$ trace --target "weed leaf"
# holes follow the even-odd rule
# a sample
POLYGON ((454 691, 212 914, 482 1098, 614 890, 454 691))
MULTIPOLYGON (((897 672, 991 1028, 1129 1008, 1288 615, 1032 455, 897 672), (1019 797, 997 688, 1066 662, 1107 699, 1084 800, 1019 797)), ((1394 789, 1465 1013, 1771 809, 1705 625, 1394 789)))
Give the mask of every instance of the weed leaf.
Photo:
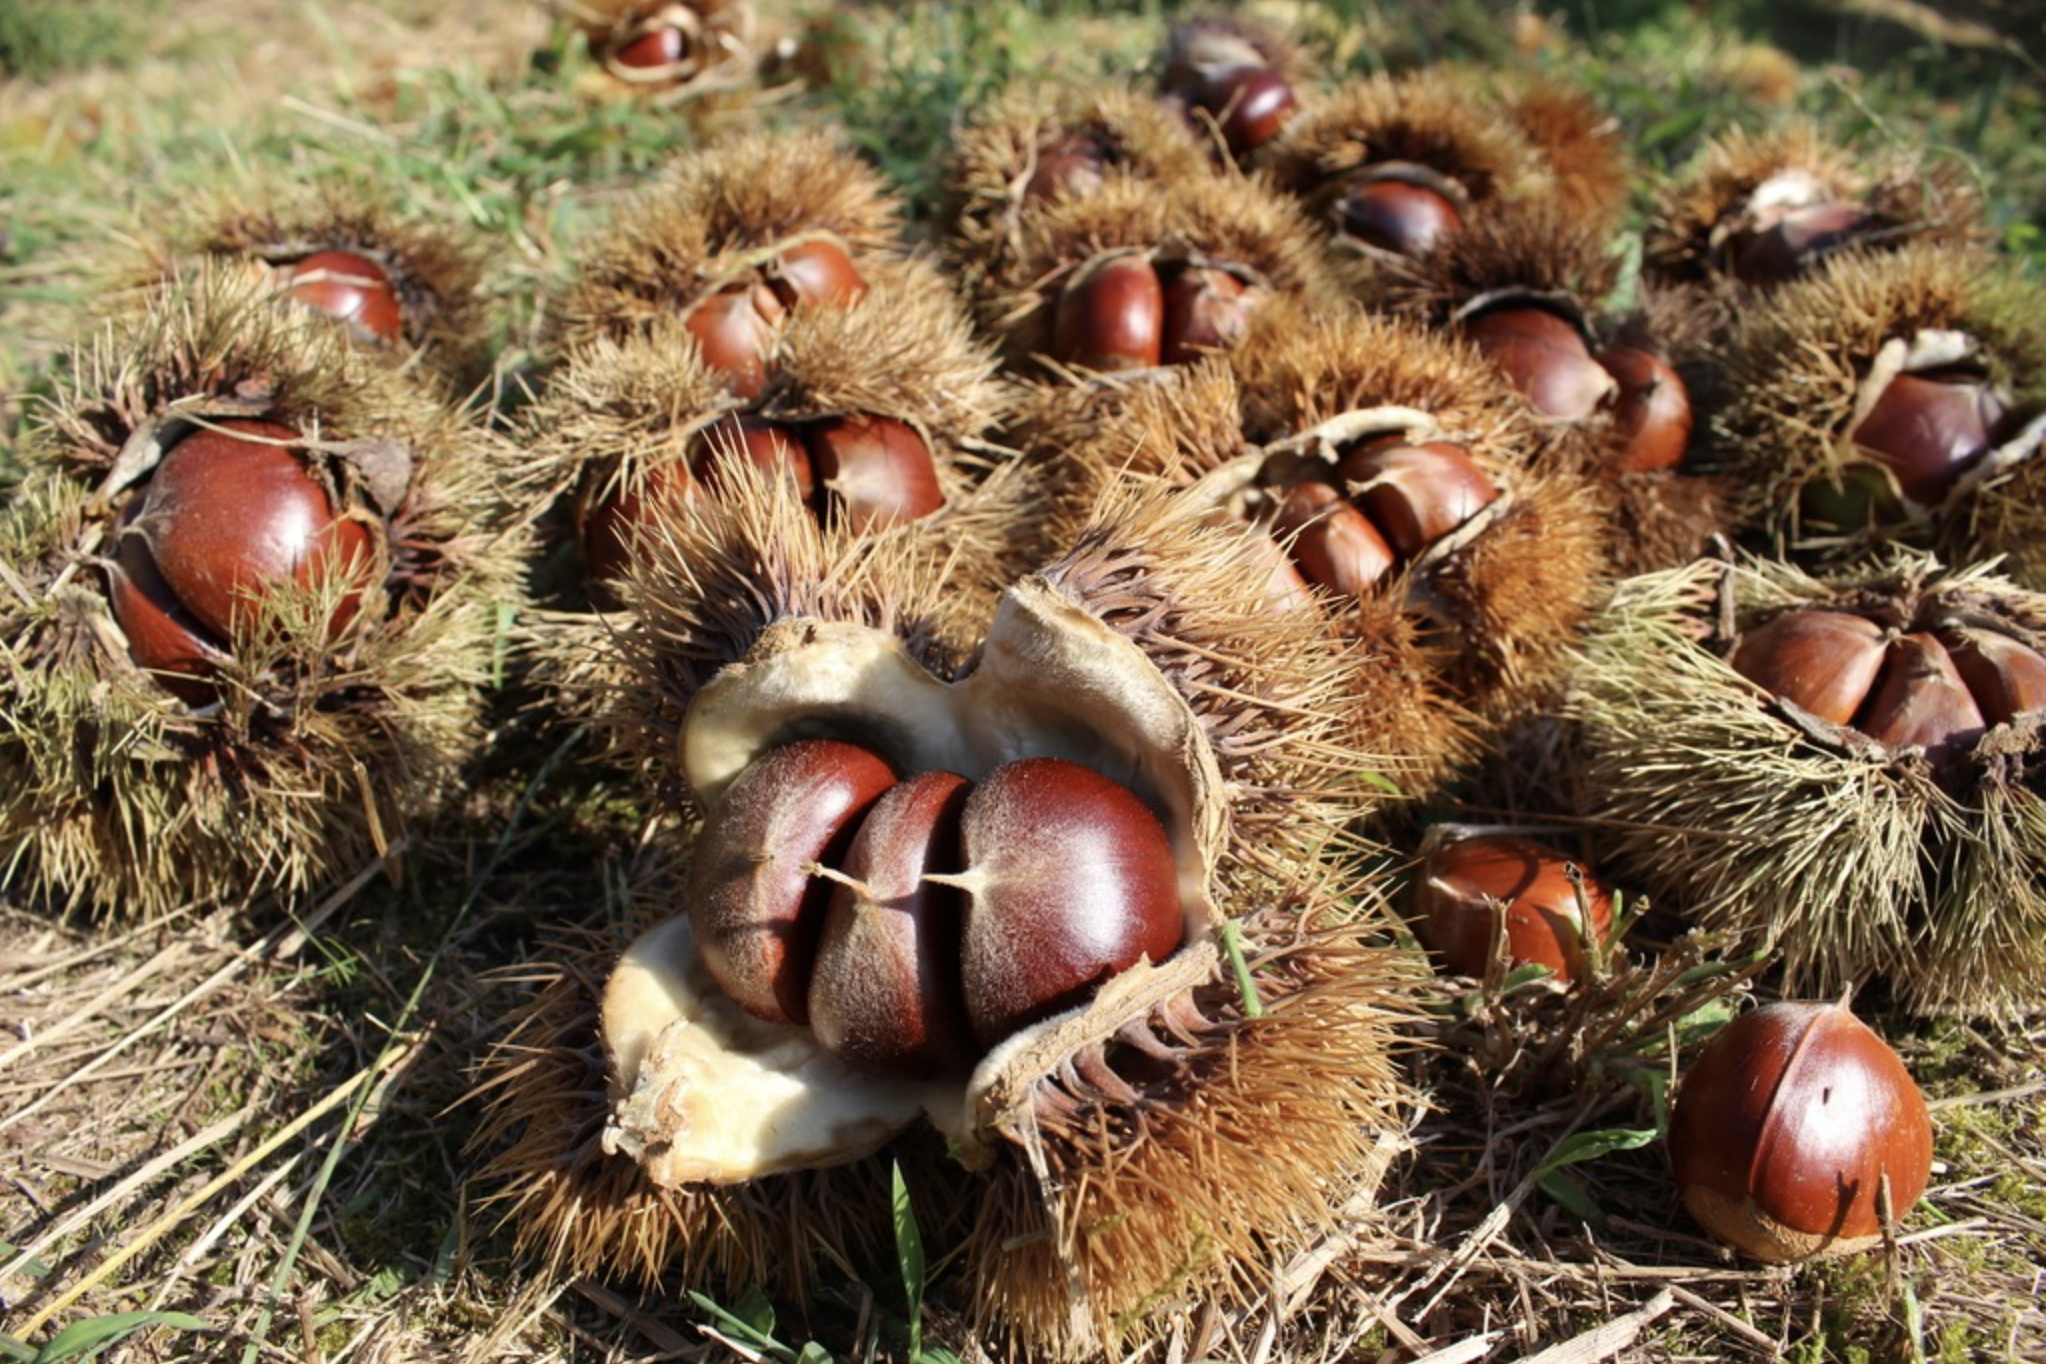
POLYGON ((75 1322, 51 1337, 33 1357, 34 1364, 66 1364, 70 1361, 87 1360, 138 1331, 155 1326, 191 1331, 207 1330, 206 1323, 186 1313, 144 1310, 113 1314, 75 1322))

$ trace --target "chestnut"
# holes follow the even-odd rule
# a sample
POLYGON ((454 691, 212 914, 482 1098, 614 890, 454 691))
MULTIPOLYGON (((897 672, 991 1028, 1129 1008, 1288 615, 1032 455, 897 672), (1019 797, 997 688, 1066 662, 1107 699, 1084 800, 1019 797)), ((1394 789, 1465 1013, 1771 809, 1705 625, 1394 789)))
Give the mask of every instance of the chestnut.
POLYGON ((1332 485, 1312 479, 1299 481, 1285 491, 1272 529, 1283 539, 1288 537, 1293 559, 1308 581, 1342 595, 1361 596, 1393 568, 1395 553, 1376 526, 1332 485))
POLYGON ((1730 666, 1744 677, 1809 714, 1836 725, 1850 725, 1884 665, 1886 634, 1882 627, 1863 617, 1841 612, 1807 608, 1783 612, 1743 636, 1729 659, 1730 666))
POLYGON ((1463 324, 1464 334, 1492 359, 1541 414, 1564 421, 1578 421, 1590 417, 1618 388, 1613 377, 1593 358, 1580 330, 1562 315, 1537 305, 1501 306, 1480 313, 1463 324))
POLYGON ((836 240, 819 237, 796 242, 780 250, 765 271, 767 283, 783 307, 793 309, 802 305, 841 308, 851 306, 864 296, 868 285, 846 248, 836 240))
POLYGON ((381 265, 359 252, 337 249, 314 252, 291 265, 288 296, 297 302, 340 319, 373 341, 390 342, 399 339, 402 327, 401 305, 388 273, 381 265))
POLYGON ((854 1068, 927 1076, 964 1072, 974 1059, 960 972, 963 898, 955 886, 929 877, 955 877, 964 868, 960 821, 970 785, 964 776, 928 770, 908 778, 884 793, 865 814, 845 855, 823 922, 808 994, 809 1022, 821 1046, 854 1068))
POLYGON ((604 490, 611 476, 592 477, 585 485, 578 525, 584 553, 585 575, 597 596, 607 605, 618 604, 605 584, 623 578, 633 561, 631 538, 698 494, 698 483, 683 460, 676 459, 643 468, 634 487, 614 486, 604 490))
POLYGON ((728 414, 704 429, 688 469, 713 492, 719 485, 718 469, 729 460, 745 461, 766 472, 786 474, 793 482, 800 497, 809 499, 815 483, 812 460, 804 444, 790 427, 750 414, 728 414))
POLYGON ((681 62, 688 53, 688 35, 676 25, 663 23, 656 25, 620 44, 613 53, 613 58, 619 65, 642 69, 669 67, 681 62))
POLYGON ((1249 64, 1226 68, 1206 80, 1196 102, 1215 117, 1225 145, 1233 156, 1243 157, 1273 138, 1298 111, 1299 99, 1290 80, 1278 69, 1264 64, 1249 64))
POLYGON ((1164 296, 1161 279, 1149 259, 1141 255, 1129 254, 1100 259, 1086 267, 1061 291, 1053 313, 1052 358, 1072 365, 1103 371, 1149 368, 1161 364, 1163 349, 1164 296))
POLYGON ((1408 257, 1420 256, 1446 240, 1462 227, 1462 216, 1455 202, 1447 195, 1429 187, 1394 177, 1364 181, 1341 198, 1335 210, 1339 227, 1344 234, 1377 249, 1408 257))
POLYGON ((1891 747, 1920 746, 1935 765, 1944 766, 1963 754, 1988 728, 1958 669, 1939 640, 1929 633, 1908 633, 1890 642, 1879 681, 1856 725, 1859 730, 1891 747))
POLYGON ((765 284, 743 284, 722 289, 697 302, 686 314, 684 328, 697 340, 704 365, 720 373, 731 392, 743 399, 757 398, 766 387, 767 357, 772 347, 775 328, 785 314, 785 308, 765 284))
POLYGON ((1805 272, 1817 258, 1867 232, 1875 220, 1865 209, 1840 203, 1817 203, 1789 209, 1766 226, 1735 235, 1729 263, 1732 275, 1746 283, 1766 286, 1787 282, 1805 272))
POLYGON ((191 704, 204 704, 213 699, 213 685, 190 680, 208 678, 231 657, 204 626, 181 607, 171 589, 164 583, 147 546, 139 537, 119 536, 107 575, 111 610, 127 641, 129 656, 139 667, 163 675, 159 678, 168 689, 191 704))
POLYGON ((1098 190, 1105 182, 1108 158, 1100 139, 1088 133, 1076 131, 1064 134, 1037 148, 1035 164, 1022 192, 1024 202, 1048 199, 1062 195, 1086 195, 1098 190))
POLYGON ((1647 472, 1678 467, 1686 455, 1693 426, 1693 413, 1688 388, 1669 362, 1649 350, 1616 344, 1598 352, 1594 358, 1618 383, 1611 411, 1617 448, 1611 471, 1620 474, 1647 472))
POLYGON ((1025 758, 999 766, 970 792, 961 817, 967 871, 958 879, 968 896, 961 967, 973 1037, 982 1048, 991 1048, 1020 1028, 1084 1002, 1100 983, 1145 958, 1161 962, 1180 947, 1184 932, 1177 864, 1169 836, 1156 814, 1131 791, 1091 768, 1062 758, 1025 758))
POLYGON ((1161 362, 1167 364, 1191 363, 1206 354, 1233 344, 1245 334, 1259 295, 1232 273, 1218 268, 1189 266, 1174 272, 1164 287, 1161 327, 1161 362))
POLYGON ((1587 942, 1603 944, 1613 933, 1612 893, 1591 873, 1583 871, 1584 907, 1580 908, 1576 889, 1565 870, 1572 860, 1537 841, 1501 834, 1475 834, 1437 844, 1423 859, 1412 902, 1426 939, 1453 973, 1482 977, 1491 959, 1497 922, 1503 912, 1508 960, 1513 964, 1540 964, 1565 981, 1581 978, 1587 967, 1587 942))
POLYGON ((1337 473, 1353 499, 1401 558, 1410 560, 1459 527, 1500 495, 1488 477, 1461 446, 1437 442, 1415 445, 1395 442, 1370 444, 1348 450, 1337 464, 1337 473))
POLYGON ((1965 681, 1986 722, 1995 726, 2006 723, 2023 714, 2046 709, 2046 657, 2034 648, 2014 638, 1992 630, 1963 627, 1952 631, 1944 638, 1953 664, 1965 681))
POLYGON ((1960 372, 1902 373, 1890 381, 1851 436, 1855 443, 1893 471, 1903 494, 1924 507, 1941 503, 1959 476, 1997 442, 2007 414, 2005 404, 1983 378, 1960 372))
POLYGON ((856 413, 821 420, 808 429, 807 442, 816 478, 826 492, 825 516, 842 519, 855 532, 878 530, 915 521, 945 507, 945 496, 931 448, 918 430, 899 420, 878 415, 856 413))
MULTIPOLYGON (((372 557, 371 534, 361 521, 337 515, 331 497, 300 456, 283 443, 301 439, 297 430, 274 422, 232 418, 192 432, 171 446, 138 495, 139 501, 120 530, 114 563, 113 610, 125 632, 133 624, 147 656, 198 659, 245 627, 249 610, 287 580, 308 587, 332 572, 364 577, 372 557), (166 645, 163 629, 190 621, 210 637, 166 645)), ((361 607, 360 585, 339 600, 328 622, 329 634, 342 630, 361 607)))
POLYGON ((746 1012, 771 1022, 802 1023, 807 1020, 811 969, 833 885, 812 868, 838 865, 862 815, 898 780, 889 762, 867 747, 832 739, 808 739, 771 749, 746 766, 707 814, 687 872, 684 895, 703 962, 724 993, 746 1012))
POLYGON ((1924 1192, 1932 1165, 1932 1124, 1921 1092, 1895 1051, 1840 1003, 1778 1002, 1741 1015, 1714 1037, 1682 1076, 1671 1115, 1668 1150, 1684 1206, 1706 1231, 1754 1259, 1778 1264, 1864 1248, 1881 1238, 1884 1214, 1899 1220, 1924 1192), (1887 1183, 1887 1208, 1878 1196, 1887 1183))

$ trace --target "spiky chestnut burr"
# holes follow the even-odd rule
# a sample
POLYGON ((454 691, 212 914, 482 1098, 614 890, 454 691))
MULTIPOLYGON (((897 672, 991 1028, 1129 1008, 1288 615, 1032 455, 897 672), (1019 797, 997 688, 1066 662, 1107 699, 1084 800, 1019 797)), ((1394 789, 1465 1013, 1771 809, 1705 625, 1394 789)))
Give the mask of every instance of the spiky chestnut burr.
POLYGON ((1840 1003, 1777 1002, 1743 1014, 1715 1035, 1682 1076, 1671 1113, 1669 1139, 1672 1168, 1686 1207, 1710 1233, 1752 1258, 1774 1264, 1867 1250, 1882 1242, 1923 1194, 1932 1170, 1932 1126, 1923 1095, 1893 1048, 1840 1003))
POLYGON ((305 307, 332 318, 365 347, 416 374, 433 375, 451 395, 467 394, 489 374, 490 342, 483 292, 484 262, 480 242, 459 229, 406 212, 357 180, 329 177, 290 185, 229 180, 201 185, 153 214, 154 229, 138 251, 108 258, 103 298, 120 307, 199 267, 216 273, 243 268, 273 287, 280 304, 305 307))
POLYGON ((1014 84, 972 113, 953 139, 947 159, 941 216, 944 251, 970 297, 982 293, 987 277, 1002 274, 1022 248, 1023 220, 1054 199, 1089 195, 1114 181, 1178 183, 1206 181, 1214 174, 1205 150, 1183 123, 1147 94, 1113 83, 1049 84, 1035 78, 1014 84))
POLYGON ((1146 369, 1162 363, 1185 363, 1210 350, 1228 348, 1268 298, 1283 295, 1322 301, 1334 294, 1328 261, 1311 228, 1292 205, 1248 179, 1218 179, 1208 184, 1111 182, 1092 195, 1051 201, 1021 222, 1021 249, 1005 270, 982 278, 971 305, 982 326, 997 338, 1007 367, 1021 375, 1056 376, 1076 367, 1094 370, 1146 369))
MULTIPOLYGON (((1131 788, 1165 817, 1186 943, 1165 962, 1115 976, 1088 1006, 1032 1026, 989 1055, 966 1086, 843 1084, 762 1034, 749 1040, 707 1000, 675 986, 694 955, 681 917, 633 947, 608 987, 604 1029, 614 1068, 606 1146, 635 1156, 684 1211, 735 1194, 750 1169, 784 1168, 787 1126, 772 1153, 723 1141, 709 1151, 666 1120, 716 1100, 721 1123, 769 1100, 784 1077, 804 1076, 801 1104, 831 1103, 832 1149, 794 1157, 803 1166, 850 1159, 930 1111, 973 1168, 910 1163, 915 1178, 970 1193, 976 1219, 963 1252, 978 1317, 1032 1349, 1079 1352, 1115 1319, 1148 1334, 1193 1299, 1157 1291, 1185 1269, 1162 1229, 1192 1214, 1214 1229, 1218 1261, 1195 1272, 1186 1293, 1236 1302, 1260 1264, 1342 1201, 1398 1096, 1382 1052, 1406 968, 1344 929, 1337 888, 1382 903, 1321 857, 1373 797, 1328 706, 1358 659, 1313 623, 1272 618, 1256 580, 1222 550, 1233 536, 1188 508, 1150 497, 1113 507, 1073 553, 1012 589, 968 667, 945 663, 898 630, 943 583, 904 546, 876 542, 832 566, 799 549, 784 490, 762 482, 758 502, 715 502, 656 545, 633 587, 640 623, 628 636, 644 696, 667 698, 641 714, 649 747, 707 809, 783 735, 856 734, 884 749, 897 770, 983 773, 1021 755, 1071 757, 1131 788), (1298 1156, 1281 1162, 1213 1139, 1212 1122, 1256 1109, 1302 1137, 1298 1156), (1215 938, 1223 913, 1240 922, 1266 1013, 1254 1019, 1219 972, 1215 938), (719 1073, 772 1052, 783 1058, 745 1082, 683 1079, 698 1064, 719 1073), (1105 1150, 1089 1112, 1103 1113, 1120 1136, 1105 1150), (1043 1241, 1024 1233, 1047 1215, 1057 1235, 1043 1241)), ((675 1231, 680 1243, 718 1234, 697 1220, 675 1231)))
POLYGON ((305 310, 277 308, 271 289, 239 272, 198 272, 71 353, 23 450, 31 480, 0 533, 16 592, 4 610, 16 649, 0 682, 20 727, 0 749, 10 797, 0 816, 12 876, 24 890, 105 913, 155 914, 174 904, 302 893, 385 852, 407 821, 433 809, 477 740, 480 696, 498 641, 500 609, 518 604, 519 538, 504 527, 496 441, 305 310), (268 489, 256 504, 237 509, 234 498, 268 489), (90 695, 95 719, 85 724, 78 706, 90 695))
POLYGON ((752 0, 599 0, 578 10, 580 26, 592 57, 617 85, 670 100, 694 98, 747 85, 756 79, 763 52, 768 50, 752 0))
POLYGON ((1740 485, 1739 525, 1776 551, 1821 562, 1851 561, 1892 540, 1935 549, 1956 563, 2007 551, 2012 576, 2031 587, 2046 583, 2046 559, 2034 546, 2046 467, 2035 457, 2046 434, 2046 341, 2032 319, 2046 302, 2046 289, 1985 253, 1921 243, 1842 259, 1811 277, 1784 286, 1744 314, 1728 345, 1726 401, 1714 418, 1711 463, 1740 485))
POLYGON ((1816 995, 1880 977, 1909 1009, 2003 1014, 2036 1004, 2046 910, 2036 768, 2038 711, 2011 711, 2034 700, 2043 609, 2040 597, 1982 568, 1948 570, 1923 557, 1901 557, 1885 569, 1818 580, 1780 563, 1700 564, 1626 581, 1589 636, 1572 706, 1584 723, 1583 813, 1606 828, 1607 865, 1643 886, 1657 904, 1781 953, 1791 988, 1816 995))
POLYGON ((1769 289, 1803 275, 1842 249, 1885 252, 1910 243, 1980 244, 1985 238, 1981 193, 1963 167, 1918 153, 1839 146, 1808 120, 1758 133, 1735 129, 1708 140, 1691 165, 1657 193, 1643 241, 1643 270, 1652 280, 1707 289, 1728 302, 1745 288, 1769 289))
POLYGON ((863 162, 836 131, 809 128, 790 132, 753 132, 679 155, 654 182, 633 194, 581 250, 577 276, 559 302, 549 348, 561 355, 601 335, 619 340, 646 332, 669 317, 698 314, 697 328, 712 344, 735 347, 735 374, 789 318, 848 304, 863 288, 897 289, 925 285, 933 272, 906 263, 900 240, 901 207, 877 171, 863 162), (813 252, 842 252, 853 274, 832 271, 840 286, 808 297, 790 260, 813 252))

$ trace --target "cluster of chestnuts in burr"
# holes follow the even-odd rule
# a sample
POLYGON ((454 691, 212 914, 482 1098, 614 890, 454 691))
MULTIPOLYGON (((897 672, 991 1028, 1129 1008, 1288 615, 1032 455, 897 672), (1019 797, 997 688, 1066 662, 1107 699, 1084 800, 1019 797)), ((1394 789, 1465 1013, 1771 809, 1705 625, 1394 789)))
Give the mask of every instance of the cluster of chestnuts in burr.
POLYGON ((1693 419, 1689 393, 1680 375, 1662 356, 1642 347, 1615 343, 1595 350, 1580 326, 1556 310, 1531 303, 1512 303, 1483 309, 1461 323, 1462 333, 1498 365, 1538 414, 1562 422, 1583 422, 1604 414, 1613 425, 1615 449, 1606 466, 1609 473, 1634 473, 1673 468, 1681 464, 1689 445, 1693 419))
POLYGON ((827 234, 817 234, 782 245, 763 266, 742 278, 724 283, 691 305, 685 313, 685 327, 698 342, 703 362, 720 375, 728 390, 747 401, 759 397, 768 383, 770 358, 777 332, 790 313, 799 308, 843 308, 854 304, 866 293, 867 283, 844 245, 827 234))
POLYGON ((335 492, 294 445, 302 433, 274 422, 229 418, 192 431, 171 445, 149 478, 121 509, 107 572, 111 609, 136 664, 160 675, 166 685, 189 702, 202 703, 211 697, 214 678, 263 599, 289 584, 308 589, 335 576, 354 581, 332 608, 327 625, 329 639, 340 637, 364 607, 364 591, 378 555, 377 531, 339 506, 335 492))
POLYGON ((1189 363, 1240 340, 1267 289, 1247 268, 1214 262, 1164 261, 1140 251, 1101 254, 1085 264, 1061 291, 1054 310, 1051 355, 1066 364, 1099 371, 1120 371, 1189 363))
POLYGON ((1301 461, 1284 474, 1280 485, 1270 490, 1276 508, 1271 529, 1288 545, 1293 562, 1307 582, 1341 595, 1363 595, 1399 566, 1411 563, 1498 498, 1499 490, 1463 446, 1443 441, 1413 443, 1394 433, 1357 442, 1342 452, 1332 467, 1320 461, 1301 461))
POLYGON ((1029 1024, 1086 1002, 1099 983, 1144 959, 1163 961, 1181 946, 1184 930, 1174 850, 1159 817, 1129 789, 1082 764, 1058 758, 1024 758, 1000 765, 978 782, 938 769, 904 776, 872 748, 836 739, 812 739, 769 750, 749 765, 710 811, 688 875, 687 901, 705 965, 733 1003, 763 1020, 808 1026, 826 1050, 854 1068, 934 1078, 962 1074, 982 1054, 1029 1024))
POLYGON ((1936 770, 1949 770, 1989 728, 2046 706, 2046 657, 2018 638, 1980 624, 1944 619, 1914 623, 1901 631, 1854 612, 1808 607, 1783 612, 1744 635, 1728 660, 1734 670, 1805 714, 1832 725, 1848 727, 1888 747, 1921 746, 1936 770))

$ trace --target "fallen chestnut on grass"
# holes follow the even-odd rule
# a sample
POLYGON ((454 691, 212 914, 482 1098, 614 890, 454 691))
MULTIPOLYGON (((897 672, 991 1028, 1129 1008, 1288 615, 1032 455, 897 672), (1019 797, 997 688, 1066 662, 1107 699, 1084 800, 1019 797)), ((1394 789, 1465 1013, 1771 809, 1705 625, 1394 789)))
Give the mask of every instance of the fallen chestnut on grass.
MULTIPOLYGON (((110 572, 112 608, 138 665, 171 672, 203 675, 228 654, 230 642, 266 597, 289 583, 308 588, 335 574, 364 575, 372 555, 371 534, 362 522, 338 514, 331 497, 290 443, 301 438, 297 430, 272 422, 231 418, 193 432, 171 446, 123 519, 110 572)), ((361 607, 362 589, 359 585, 339 599, 327 623, 330 636, 344 628, 361 607)))
POLYGON ((1613 932, 1613 903, 1610 891, 1585 868, 1575 884, 1566 869, 1574 864, 1565 854, 1533 840, 1502 834, 1472 834, 1439 842, 1424 857, 1415 886, 1413 908, 1421 922, 1423 935, 1453 973, 1477 977, 1486 973, 1502 913, 1508 963, 1544 965, 1561 981, 1582 978, 1589 959, 1587 944, 1603 944, 1613 932))
POLYGON ((1922 1094, 1895 1051, 1840 1003, 1780 1002, 1746 1013, 1718 1033, 1686 1071, 1675 1096, 1669 1135, 1672 1166, 1684 1205, 1708 1232, 1754 1259, 1780 1264, 1868 1248, 1920 1198, 1929 1179, 1932 1153, 1931 1122, 1922 1094))
POLYGON ((290 283, 286 292, 296 302, 338 318, 378 342, 391 342, 401 337, 402 312, 397 293, 385 268, 359 252, 338 249, 315 252, 289 266, 290 283))

